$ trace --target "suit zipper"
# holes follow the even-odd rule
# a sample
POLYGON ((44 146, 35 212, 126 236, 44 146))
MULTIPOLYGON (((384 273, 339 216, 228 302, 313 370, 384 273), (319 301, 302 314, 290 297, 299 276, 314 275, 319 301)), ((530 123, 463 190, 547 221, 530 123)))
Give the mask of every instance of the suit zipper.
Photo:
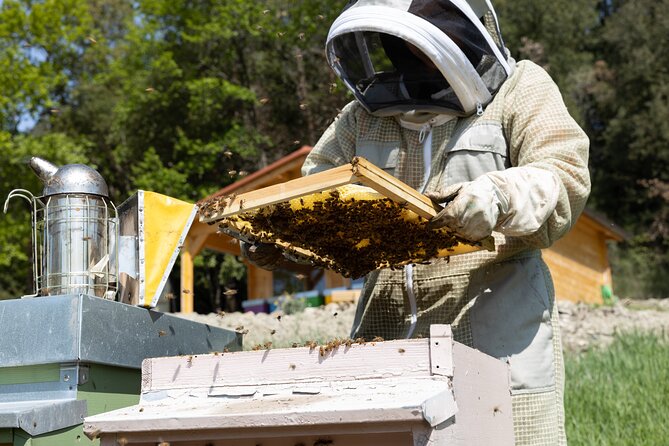
MULTIPOLYGON (((432 157, 432 122, 428 122, 420 129, 418 141, 423 144, 423 150, 424 176, 420 191, 424 192, 427 185, 430 174, 432 157)), ((404 266, 404 271, 407 295, 409 302, 411 314, 409 327, 405 338, 411 338, 415 330, 417 322, 417 303, 413 280, 414 266, 411 264, 404 266)))

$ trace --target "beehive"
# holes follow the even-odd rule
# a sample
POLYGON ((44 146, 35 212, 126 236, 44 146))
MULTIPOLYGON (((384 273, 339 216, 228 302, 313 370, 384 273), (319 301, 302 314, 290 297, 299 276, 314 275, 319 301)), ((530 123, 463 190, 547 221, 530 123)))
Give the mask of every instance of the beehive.
POLYGON ((307 259, 317 266, 331 269, 347 277, 359 277, 371 271, 381 268, 395 268, 410 263, 425 263, 435 258, 466 253, 483 248, 492 249, 488 239, 484 243, 466 241, 449 229, 431 230, 426 227, 427 220, 408 208, 405 203, 394 201, 369 187, 357 185, 346 185, 246 211, 242 211, 218 221, 224 232, 238 235, 243 240, 277 244, 291 255, 301 260, 307 259))

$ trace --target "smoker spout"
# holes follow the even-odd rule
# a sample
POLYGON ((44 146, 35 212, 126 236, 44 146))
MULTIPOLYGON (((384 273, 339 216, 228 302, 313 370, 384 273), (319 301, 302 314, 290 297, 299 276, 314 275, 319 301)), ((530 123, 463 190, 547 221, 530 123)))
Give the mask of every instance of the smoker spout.
POLYGON ((36 174, 42 181, 46 185, 53 176, 57 172, 59 168, 55 165, 41 158, 37 157, 32 157, 30 160, 30 166, 36 174))

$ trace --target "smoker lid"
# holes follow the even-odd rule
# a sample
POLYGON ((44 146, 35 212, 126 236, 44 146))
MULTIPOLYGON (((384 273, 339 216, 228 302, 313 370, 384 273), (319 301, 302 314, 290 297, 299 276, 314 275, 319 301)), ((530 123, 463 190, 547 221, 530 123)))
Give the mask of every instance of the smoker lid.
POLYGON ((47 161, 37 157, 33 157, 30 162, 31 167, 42 181, 45 185, 43 192, 44 197, 59 194, 66 194, 79 193, 103 196, 108 198, 109 194, 108 187, 105 181, 99 173, 91 167, 81 164, 72 164, 63 166, 59 168, 47 161))

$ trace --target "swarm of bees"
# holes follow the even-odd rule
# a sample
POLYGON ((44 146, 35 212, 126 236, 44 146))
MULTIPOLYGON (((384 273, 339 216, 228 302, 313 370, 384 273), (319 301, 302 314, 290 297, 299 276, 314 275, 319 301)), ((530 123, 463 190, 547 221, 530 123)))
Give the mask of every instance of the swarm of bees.
MULTIPOLYGON (((426 227, 426 220, 406 208, 405 204, 396 202, 364 186, 348 185, 334 189, 244 212, 242 203, 239 203, 240 214, 219 220, 220 227, 237 231, 245 239, 269 243, 280 243, 284 250, 297 258, 307 258, 313 265, 333 270, 347 277, 357 278, 377 269, 386 267, 397 268, 409 263, 429 263, 430 259, 447 253, 460 243, 477 246, 478 244, 463 239, 450 230, 431 230, 426 227)), ((227 206, 235 197, 217 197, 201 207, 201 213, 208 218, 227 206)))

